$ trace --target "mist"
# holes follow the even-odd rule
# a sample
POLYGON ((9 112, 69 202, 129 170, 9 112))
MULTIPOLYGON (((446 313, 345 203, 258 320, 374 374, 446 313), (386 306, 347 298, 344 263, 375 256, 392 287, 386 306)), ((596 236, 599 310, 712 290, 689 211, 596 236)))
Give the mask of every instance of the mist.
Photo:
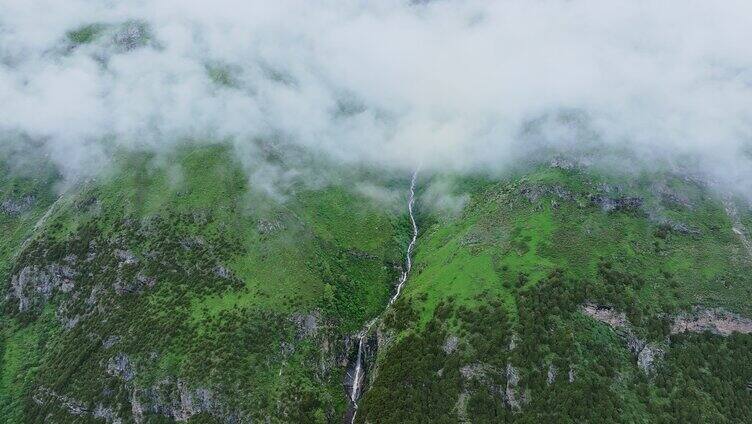
POLYGON ((241 162, 248 165, 250 175, 265 175, 272 185, 285 171, 267 167, 259 172, 254 140, 275 140, 325 155, 336 161, 408 171, 418 167, 445 172, 500 171, 545 151, 586 152, 594 148, 627 153, 623 167, 691 166, 709 180, 752 198, 752 26, 750 1, 623 1, 611 0, 473 1, 449 0, 428 2, 347 0, 333 1, 168 1, 0 0, 0 142, 27 139, 35 151, 49 156, 69 179, 96 176, 118 150, 168 151, 184 143, 221 140, 233 144, 241 162))

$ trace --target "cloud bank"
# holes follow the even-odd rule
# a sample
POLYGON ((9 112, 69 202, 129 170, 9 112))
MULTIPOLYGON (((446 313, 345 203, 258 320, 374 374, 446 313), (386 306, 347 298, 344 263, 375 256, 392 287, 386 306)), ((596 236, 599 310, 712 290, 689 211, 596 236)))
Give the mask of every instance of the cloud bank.
POLYGON ((25 138, 43 147, 69 176, 93 175, 116 149, 168 149, 187 140, 227 140, 235 144, 240 155, 254 156, 249 139, 277 139, 318 151, 339 160, 409 169, 418 166, 449 170, 500 169, 523 159, 541 145, 567 151, 593 143, 627 151, 639 162, 690 160, 711 178, 752 195, 752 26, 750 1, 536 0, 411 2, 391 0, 166 1, 0 0, 0 139, 25 138))

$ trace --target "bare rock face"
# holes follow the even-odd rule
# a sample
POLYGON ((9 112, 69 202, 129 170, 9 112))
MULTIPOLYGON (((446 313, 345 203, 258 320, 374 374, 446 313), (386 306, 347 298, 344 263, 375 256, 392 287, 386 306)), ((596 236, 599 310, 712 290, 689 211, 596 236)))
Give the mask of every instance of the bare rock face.
POLYGON ((592 194, 590 198, 591 203, 601 208, 605 212, 636 210, 642 209, 643 199, 639 197, 612 197, 599 194, 592 194))
POLYGON ((575 371, 570 364, 570 367, 568 371, 568 382, 570 383, 574 383, 575 379, 575 371))
POLYGON ((618 312, 610 308, 604 307, 591 303, 587 303, 581 307, 581 311, 586 315, 608 325, 613 328, 626 328, 629 324, 626 315, 622 312, 618 312))
POLYGON ((549 385, 553 384, 557 376, 557 367, 550 363, 547 372, 547 385, 549 385))
POLYGON ((725 211, 732 223, 732 231, 739 239, 750 257, 752 257, 752 241, 744 226, 741 222, 737 208, 730 198, 725 198, 723 201, 725 211))
POLYGON ((131 21, 124 24, 113 36, 113 42, 121 51, 126 52, 131 51, 148 44, 149 40, 149 30, 146 24, 136 21, 131 21))
POLYGON ((695 308, 692 312, 679 315, 675 319, 671 329, 671 334, 677 334, 687 332, 692 332, 696 333, 709 332, 722 336, 728 336, 735 332, 744 334, 748 334, 752 333, 752 319, 746 318, 721 309, 709 309, 695 308))
POLYGON ((662 183, 657 183, 652 186, 652 191, 656 196, 660 198, 661 202, 666 205, 672 207, 676 207, 688 209, 693 209, 694 206, 689 198, 684 194, 662 183))
POLYGON ((205 412, 220 419, 224 422, 236 422, 235 417, 227 413, 215 397, 214 393, 206 388, 190 388, 186 382, 179 379, 166 378, 157 382, 154 386, 143 389, 135 387, 131 393, 131 409, 135 423, 145 423, 147 414, 155 414, 164 416, 179 422, 183 422, 200 413, 205 412))
POLYGON ((596 192, 592 193, 588 196, 590 203, 600 208, 604 212, 632 211, 641 210, 645 201, 641 197, 623 196, 621 187, 602 183, 596 187, 596 192))
POLYGON ((510 363, 508 363, 506 369, 506 387, 504 393, 504 399, 505 401, 513 411, 521 411, 522 405, 528 402, 528 398, 527 393, 523 392, 521 394, 518 387, 520 380, 519 371, 510 363))
POLYGON ((86 420, 87 416, 95 418, 111 424, 121 424, 123 421, 113 409, 100 403, 93 407, 89 407, 86 403, 66 395, 58 393, 51 389, 44 387, 39 387, 32 396, 33 401, 38 405, 54 405, 64 409, 71 415, 79 417, 78 420, 86 420))
POLYGON ((563 187, 558 185, 528 185, 526 184, 521 187, 519 191, 521 195, 528 199, 529 201, 534 203, 541 198, 547 196, 552 196, 564 201, 571 201, 575 199, 575 197, 570 191, 563 187))
POLYGON ((467 404, 470 397, 470 393, 463 391, 458 397, 457 401, 455 405, 455 409, 457 416, 458 421, 461 423, 469 423, 471 422, 468 416, 467 409, 467 404))
POLYGON ((320 312, 316 310, 308 314, 293 314, 291 318, 292 322, 295 324, 296 330, 296 338, 299 340, 315 336, 319 329, 321 318, 320 312))
POLYGON ((12 217, 18 216, 31 209, 36 201, 35 197, 31 195, 26 195, 22 197, 15 199, 10 198, 3 200, 0 204, 0 212, 12 217))
POLYGON ((261 219, 257 223, 257 230, 259 234, 264 235, 269 235, 275 233, 284 229, 284 225, 279 221, 274 221, 261 219))
POLYGON ((609 326, 616 331, 625 343, 629 351, 635 356, 637 365, 645 374, 650 375, 655 371, 655 367, 656 361, 663 357, 665 349, 656 344, 648 342, 637 337, 634 333, 631 325, 623 312, 619 312, 613 309, 597 305, 591 303, 587 303, 581 307, 581 312, 586 315, 609 326))
POLYGON ((50 264, 44 267, 33 265, 27 266, 23 268, 11 278, 11 289, 8 296, 18 300, 18 304, 19 312, 24 312, 29 310, 34 307, 41 307, 52 297, 55 291, 59 291, 70 292, 75 286, 74 280, 76 273, 72 268, 66 265, 54 264, 50 264))
POLYGON ((687 235, 700 235, 701 231, 698 229, 682 222, 670 219, 664 218, 660 220, 660 224, 670 230, 680 234, 687 235))
POLYGON ((578 164, 575 161, 565 157, 557 156, 552 159, 549 163, 550 168, 556 168, 564 170, 573 170, 578 168, 578 164))
POLYGON ((445 353, 449 355, 455 352, 457 349, 459 343, 459 339, 456 335, 452 335, 446 338, 444 345, 443 344, 442 348, 445 353))
POLYGON ((128 382, 132 380, 135 376, 135 371, 127 354, 119 353, 108 361, 106 369, 108 374, 119 377, 128 382))
POLYGON ((460 368, 460 373, 462 377, 466 380, 473 380, 471 379, 483 380, 487 374, 494 371, 492 367, 486 364, 479 363, 475 363, 466 365, 460 368))

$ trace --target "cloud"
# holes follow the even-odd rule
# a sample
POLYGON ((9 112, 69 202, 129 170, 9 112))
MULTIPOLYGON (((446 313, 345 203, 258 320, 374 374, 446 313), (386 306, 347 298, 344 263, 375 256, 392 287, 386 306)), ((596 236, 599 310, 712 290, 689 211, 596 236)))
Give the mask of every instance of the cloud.
POLYGON ((697 0, 526 0, 489 1, 449 0, 416 3, 392 0, 245 1, 233 0, 172 2, 168 1, 0 0, 0 133, 38 139, 68 175, 93 175, 114 149, 169 149, 188 140, 231 140, 242 154, 254 150, 246 145, 256 139, 279 139, 345 161, 408 169, 418 166, 441 170, 502 169, 531 155, 533 145, 568 151, 592 143, 631 152, 640 163, 671 162, 691 156, 709 178, 738 188, 752 197, 752 170, 749 153, 752 134, 752 40, 752 2, 733 0, 713 4, 697 0))

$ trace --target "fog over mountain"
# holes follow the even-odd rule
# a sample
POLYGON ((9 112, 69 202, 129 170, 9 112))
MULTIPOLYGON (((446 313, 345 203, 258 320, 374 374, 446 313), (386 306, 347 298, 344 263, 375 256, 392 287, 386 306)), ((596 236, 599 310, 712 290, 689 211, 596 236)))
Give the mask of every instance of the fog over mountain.
POLYGON ((22 139, 46 151, 70 178, 95 175, 117 149, 168 149, 187 140, 230 140, 244 161, 252 161, 255 153, 248 140, 278 139, 325 153, 339 160, 411 169, 420 161, 425 168, 460 170, 503 169, 544 146, 569 151, 601 145, 629 154, 635 164, 692 163, 711 180, 752 196, 752 163, 749 152, 752 129, 752 4, 748 2, 574 0, 570 1, 305 1, 249 2, 233 0, 172 2, 168 1, 0 0, 0 128, 4 142, 22 139))

